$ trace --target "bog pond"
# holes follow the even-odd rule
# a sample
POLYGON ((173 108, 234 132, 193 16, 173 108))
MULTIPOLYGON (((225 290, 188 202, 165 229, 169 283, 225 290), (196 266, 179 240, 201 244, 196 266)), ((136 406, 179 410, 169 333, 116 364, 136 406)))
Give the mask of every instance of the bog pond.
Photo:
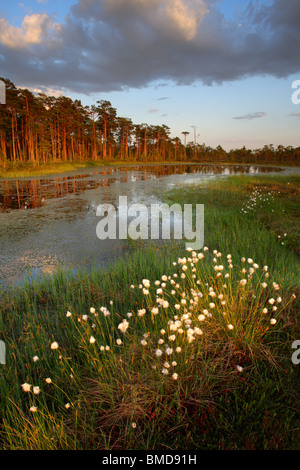
POLYGON ((236 174, 253 175, 271 173, 289 174, 290 169, 250 165, 178 164, 164 164, 162 165, 132 165, 99 167, 90 169, 83 169, 64 174, 39 177, 0 180, 0 288, 6 289, 11 286, 19 285, 27 279, 33 279, 38 275, 51 275, 59 266, 75 270, 82 266, 89 269, 93 266, 102 266, 124 254, 126 247, 120 240, 99 240, 96 234, 96 228, 99 218, 96 213, 99 204, 110 204, 117 207, 120 195, 127 197, 128 204, 152 204, 161 202, 160 195, 166 190, 183 185, 206 182, 213 178, 222 178, 236 174))

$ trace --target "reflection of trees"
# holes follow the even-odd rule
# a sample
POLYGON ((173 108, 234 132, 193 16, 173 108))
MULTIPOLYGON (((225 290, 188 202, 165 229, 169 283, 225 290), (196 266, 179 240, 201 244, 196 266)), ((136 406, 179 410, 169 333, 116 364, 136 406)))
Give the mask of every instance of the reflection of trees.
POLYGON ((108 160, 166 162, 178 161, 239 163, 271 163, 300 162, 300 147, 294 148, 290 146, 285 147, 279 144, 276 149, 271 143, 260 149, 251 150, 244 147, 226 151, 219 145, 215 148, 196 142, 196 126, 191 126, 194 130, 194 140, 187 143, 188 130, 182 132, 183 144, 179 137, 171 137, 169 127, 165 125, 134 124, 129 118, 117 116, 117 111, 108 100, 101 100, 90 106, 83 106, 81 101, 62 96, 56 97, 40 94, 36 96, 28 90, 19 89, 9 80, 0 78, 6 84, 6 105, 1 105, 0 122, 0 165, 6 167, 8 163, 20 163, 29 162, 36 166, 55 161, 108 160))
MULTIPOLYGON (((177 164, 179 165, 139 165, 114 168, 106 168, 99 172, 95 172, 91 175, 65 176, 48 179, 19 180, 11 181, 8 180, 0 181, 0 210, 13 209, 37 208, 42 206, 47 199, 60 198, 70 195, 75 195, 79 194, 83 191, 92 190, 103 187, 108 187, 115 182, 144 181, 150 179, 171 175, 198 174, 214 174, 218 175, 223 174, 248 173, 268 172, 269 168, 265 167, 261 167, 238 165, 213 165, 209 164, 195 165, 177 164)), ((272 171, 277 171, 273 167, 272 171)))

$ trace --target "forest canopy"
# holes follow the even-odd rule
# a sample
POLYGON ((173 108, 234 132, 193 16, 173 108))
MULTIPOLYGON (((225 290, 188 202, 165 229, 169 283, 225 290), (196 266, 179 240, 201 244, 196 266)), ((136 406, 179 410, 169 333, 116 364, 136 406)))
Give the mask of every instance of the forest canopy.
POLYGON ((166 125, 134 124, 130 118, 118 116, 117 111, 108 100, 100 100, 90 106, 83 106, 81 101, 63 96, 55 97, 40 93, 36 95, 27 89, 19 89, 8 79, 0 78, 6 85, 6 104, 0 104, 0 165, 4 165, 8 162, 29 162, 36 164, 60 161, 83 161, 88 160, 121 161, 185 161, 206 162, 283 163, 300 163, 300 147, 266 145, 262 148, 253 150, 244 147, 225 151, 220 145, 215 148, 190 140, 189 132, 183 129, 181 137, 170 137, 170 128, 166 125))

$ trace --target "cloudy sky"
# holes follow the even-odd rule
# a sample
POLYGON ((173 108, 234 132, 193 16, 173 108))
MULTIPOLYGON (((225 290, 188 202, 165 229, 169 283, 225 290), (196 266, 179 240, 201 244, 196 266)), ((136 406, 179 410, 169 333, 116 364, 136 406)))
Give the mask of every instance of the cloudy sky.
POLYGON ((242 147, 260 148, 266 144, 300 146, 300 105, 291 96, 298 91, 292 87, 294 81, 300 81, 300 0, 59 0, 23 0, 23 2, 0 0, 0 76, 8 78, 17 86, 56 95, 62 94, 81 100, 83 104, 90 105, 101 99, 109 100, 117 110, 119 116, 131 118, 134 123, 165 124, 170 127, 171 135, 182 137, 182 131, 190 132, 188 139, 214 147, 220 144, 226 149, 242 147))

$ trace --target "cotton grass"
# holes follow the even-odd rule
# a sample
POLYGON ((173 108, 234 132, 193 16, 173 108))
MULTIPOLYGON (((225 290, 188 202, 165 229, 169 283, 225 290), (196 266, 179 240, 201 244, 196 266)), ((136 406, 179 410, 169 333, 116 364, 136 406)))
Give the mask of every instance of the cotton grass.
MULTIPOLYGON (((113 301, 109 302, 110 310, 104 306, 88 307, 88 313, 77 315, 75 309, 64 314, 74 341, 85 358, 84 369, 101 372, 104 367, 120 367, 123 362, 147 371, 148 380, 155 380, 156 386, 180 387, 210 363, 212 381, 218 364, 223 364, 221 374, 246 373, 252 360, 263 358, 275 362, 269 338, 276 329, 284 326, 284 311, 293 299, 284 300, 284 291, 279 295, 280 283, 265 277, 269 267, 260 267, 253 259, 244 257, 237 263, 231 254, 224 255, 218 250, 211 251, 206 247, 199 252, 188 250, 186 255, 173 262, 173 272, 162 274, 160 280, 142 279, 140 283, 139 302, 131 312, 114 311, 113 301)), ((65 374, 75 379, 77 366, 73 353, 59 347, 58 341, 50 344, 50 350, 61 349, 57 360, 65 374)), ((26 382, 21 385, 22 390, 31 396, 30 410, 39 413, 40 406, 34 401, 45 393, 44 387, 26 382)), ((75 410, 79 405, 75 397, 69 396, 60 385, 46 375, 52 371, 43 370, 45 385, 58 389, 68 403, 62 407, 68 410, 70 402, 75 410)), ((41 362, 43 358, 34 355, 34 362, 41 362)))

